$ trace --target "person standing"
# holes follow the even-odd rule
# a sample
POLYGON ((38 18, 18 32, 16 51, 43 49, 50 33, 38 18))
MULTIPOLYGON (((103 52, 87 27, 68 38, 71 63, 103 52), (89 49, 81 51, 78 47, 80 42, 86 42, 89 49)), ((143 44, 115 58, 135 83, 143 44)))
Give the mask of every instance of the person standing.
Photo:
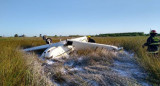
POLYGON ((151 30, 150 35, 149 39, 148 37, 146 44, 145 42, 142 47, 144 48, 146 45, 148 47, 147 50, 149 53, 156 55, 158 54, 159 50, 160 41, 158 37, 156 37, 157 33, 156 30, 151 30))
POLYGON ((46 43, 47 44, 51 44, 52 43, 52 39, 47 37, 45 34, 43 37, 43 39, 46 43))

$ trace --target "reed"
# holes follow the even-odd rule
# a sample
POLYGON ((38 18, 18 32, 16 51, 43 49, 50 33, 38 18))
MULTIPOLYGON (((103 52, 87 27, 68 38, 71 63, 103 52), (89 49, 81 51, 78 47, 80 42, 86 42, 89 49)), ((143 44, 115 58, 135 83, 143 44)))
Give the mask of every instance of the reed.
MULTIPOLYGON (((0 49, 1 47, 0 54, 0 85, 3 86, 33 86, 37 85, 37 81, 33 79, 35 78, 33 70, 29 70, 32 69, 28 63, 27 64, 25 53, 21 52, 23 48, 24 48, 41 45, 46 43, 41 39, 43 38, 35 38, 0 38, 0 49)), ((154 84, 159 84, 160 82, 160 55, 157 57, 155 57, 151 55, 146 52, 146 48, 142 49, 142 44, 146 42, 147 38, 148 37, 94 37, 97 43, 108 44, 113 45, 120 46, 124 47, 125 50, 136 53, 135 54, 135 56, 141 67, 145 69, 150 76, 147 79, 154 84)), ((53 38, 53 42, 57 42, 61 39, 63 40, 68 38, 66 37, 61 38, 55 37, 57 38, 53 38)), ((78 53, 81 54, 86 54, 79 51, 78 53)))
POLYGON ((159 84, 160 82, 160 54, 156 57, 148 53, 147 54, 146 48, 142 48, 142 45, 146 42, 147 38, 148 37, 144 37, 140 36, 141 37, 103 37, 105 38, 101 37, 97 37, 93 38, 97 41, 95 42, 106 44, 116 45, 119 46, 123 46, 125 50, 127 50, 131 52, 134 52, 135 54, 135 56, 140 66, 145 69, 150 76, 147 79, 153 84, 159 84))

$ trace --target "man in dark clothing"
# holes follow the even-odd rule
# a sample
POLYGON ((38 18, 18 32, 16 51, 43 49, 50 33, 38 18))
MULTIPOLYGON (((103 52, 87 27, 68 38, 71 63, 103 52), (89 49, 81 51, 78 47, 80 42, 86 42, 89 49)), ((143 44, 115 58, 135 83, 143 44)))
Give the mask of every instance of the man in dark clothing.
POLYGON ((147 40, 147 42, 143 45, 143 49, 145 46, 149 46, 148 47, 147 51, 150 53, 154 54, 158 54, 159 50, 160 41, 158 37, 156 37, 157 34, 155 30, 153 30, 150 32, 150 36, 147 40))
POLYGON ((88 42, 95 43, 95 40, 90 38, 92 37, 91 36, 87 36, 88 40, 88 42))
POLYGON ((52 43, 52 39, 51 38, 47 38, 46 40, 46 44, 51 44, 52 43))
POLYGON ((43 37, 43 39, 46 43, 47 44, 51 44, 52 43, 52 39, 47 37, 45 34, 43 37))

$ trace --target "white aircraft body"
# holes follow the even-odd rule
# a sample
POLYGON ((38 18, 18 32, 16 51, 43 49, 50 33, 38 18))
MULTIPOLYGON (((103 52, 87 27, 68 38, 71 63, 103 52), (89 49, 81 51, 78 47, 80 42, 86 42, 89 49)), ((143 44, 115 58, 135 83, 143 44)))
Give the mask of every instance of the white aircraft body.
POLYGON ((68 39, 64 41, 62 41, 55 43, 48 44, 40 46, 29 48, 23 50, 26 51, 34 51, 38 50, 47 49, 42 53, 41 57, 47 59, 57 59, 63 56, 64 55, 69 53, 74 50, 87 49, 91 49, 102 48, 108 50, 119 51, 123 49, 122 47, 118 48, 120 47, 109 45, 94 43, 92 43, 88 42, 88 40, 86 36, 84 37, 83 37, 72 39, 68 39))

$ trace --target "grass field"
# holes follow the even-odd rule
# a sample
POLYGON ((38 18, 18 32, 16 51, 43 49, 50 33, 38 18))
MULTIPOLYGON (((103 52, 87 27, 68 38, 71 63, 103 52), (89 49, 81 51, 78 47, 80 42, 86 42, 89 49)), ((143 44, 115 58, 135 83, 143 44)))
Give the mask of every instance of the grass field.
MULTIPOLYGON (((1 49, 0 54, 0 76, 1 82, 0 80, 0 85, 5 86, 39 86, 44 84, 40 83, 38 84, 36 80, 34 75, 35 75, 30 65, 30 64, 27 63, 27 59, 28 59, 25 55, 21 50, 23 48, 45 44, 45 42, 40 38, 0 38, 0 45, 1 49)), ((134 52, 137 58, 136 58, 140 65, 149 73, 150 77, 146 78, 153 84, 159 84, 160 82, 160 55, 156 58, 146 52, 146 48, 144 49, 143 50, 142 45, 145 41, 146 42, 147 37, 97 37, 93 38, 95 39, 97 43, 109 44, 113 45, 122 46, 127 50, 131 52, 134 52)), ((58 42, 60 38, 56 37, 58 38, 52 38, 53 40, 53 42, 58 42)), ((61 38, 62 40, 67 38, 61 38)))
POLYGON ((149 54, 146 52, 146 48, 144 49, 143 50, 142 45, 146 42, 147 38, 148 37, 105 37, 103 38, 95 38, 95 41, 96 39, 98 43, 110 44, 112 45, 123 46, 124 48, 125 49, 129 51, 134 52, 136 54, 137 60, 142 67, 149 73, 150 77, 146 78, 152 83, 155 84, 159 84, 160 82, 160 54, 159 56, 155 58, 154 56, 149 54))
MULTIPOLYGON (((43 38, 0 38, 0 45, 1 49, 0 54, 0 86, 36 86, 34 85, 38 86, 42 85, 43 86, 43 84, 39 82, 41 82, 43 82, 38 80, 39 78, 40 77, 35 76, 35 72, 40 72, 38 71, 33 71, 33 63, 28 63, 28 62, 33 60, 32 57, 28 58, 28 55, 27 57, 23 51, 22 53, 22 49, 28 47, 41 45, 46 43, 41 39, 43 38), (40 81, 38 82, 36 80, 40 81), (37 78, 38 78, 38 79, 34 79, 37 78)), ((55 42, 59 41, 58 37, 57 39, 53 39, 54 43, 55 42)), ((63 40, 67 38, 61 38, 63 40)))

